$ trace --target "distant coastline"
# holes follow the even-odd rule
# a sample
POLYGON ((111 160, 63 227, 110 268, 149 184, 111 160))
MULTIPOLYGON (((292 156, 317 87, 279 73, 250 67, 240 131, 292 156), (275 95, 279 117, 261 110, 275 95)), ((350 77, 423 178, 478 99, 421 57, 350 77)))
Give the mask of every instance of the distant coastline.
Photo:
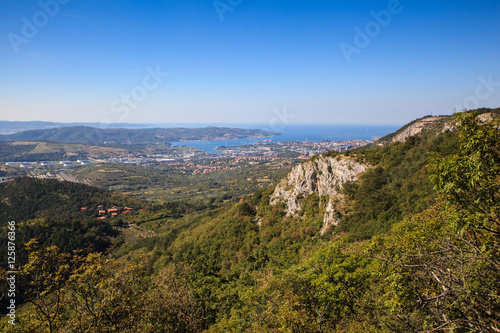
POLYGON ((293 124, 270 127, 269 124, 226 124, 215 127, 210 124, 201 123, 183 124, 169 124, 165 123, 155 124, 116 124, 106 127, 102 124, 96 123, 87 123, 88 126, 78 126, 82 123, 56 123, 33 121, 35 122, 10 122, 0 121, 0 132, 16 131, 16 133, 8 135, 0 135, 0 140, 14 141, 23 140, 45 140, 72 143, 126 143, 139 143, 160 141, 174 146, 196 148, 210 154, 221 154, 215 148, 223 146, 230 147, 249 145, 261 143, 265 140, 269 142, 315 142, 328 141, 332 142, 354 140, 374 140, 397 130, 400 125, 332 124, 293 124), (28 131, 24 130, 27 128, 35 128, 28 131))
POLYGON ((248 145, 256 143, 256 141, 271 140, 274 142, 290 142, 295 141, 302 142, 309 141, 313 142, 328 141, 369 140, 374 140, 379 137, 382 137, 399 129, 402 126, 396 125, 326 125, 294 124, 279 129, 282 135, 270 136, 259 139, 253 138, 230 140, 194 141, 184 141, 170 142, 174 146, 193 147, 204 151, 211 154, 221 154, 215 148, 222 146, 229 147, 248 145))

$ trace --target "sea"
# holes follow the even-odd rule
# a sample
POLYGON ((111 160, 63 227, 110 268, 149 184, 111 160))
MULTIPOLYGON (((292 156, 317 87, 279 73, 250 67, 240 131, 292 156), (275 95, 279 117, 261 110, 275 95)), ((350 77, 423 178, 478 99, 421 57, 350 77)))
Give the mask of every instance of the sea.
MULTIPOLYGON (((357 139, 364 140, 375 140, 399 129, 402 125, 363 125, 357 124, 353 125, 335 124, 293 124, 279 127, 269 128, 269 126, 256 124, 226 124, 215 126, 222 127, 231 127, 249 129, 260 129, 281 134, 267 137, 226 140, 200 141, 192 141, 172 142, 171 144, 175 146, 184 146, 196 148, 212 154, 220 154, 214 148, 224 146, 228 147, 254 144, 263 142, 263 140, 272 140, 272 142, 289 142, 294 141, 303 142, 307 141, 312 142, 353 140, 357 139)), ((189 127, 195 127, 200 128, 215 125, 203 124, 190 125, 189 127)), ((171 124, 166 124, 160 127, 176 127, 171 124)), ((188 127, 184 125, 179 127, 188 127)))

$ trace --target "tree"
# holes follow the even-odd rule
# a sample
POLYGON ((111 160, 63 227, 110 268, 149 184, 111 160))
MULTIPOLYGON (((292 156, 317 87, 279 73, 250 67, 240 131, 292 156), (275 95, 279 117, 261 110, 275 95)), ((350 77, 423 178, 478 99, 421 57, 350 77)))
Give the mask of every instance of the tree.
POLYGON ((436 206, 397 225, 390 234, 377 237, 372 242, 372 256, 381 259, 380 273, 385 275, 385 281, 383 301, 388 308, 387 324, 395 331, 422 332, 453 331, 458 332, 500 332, 500 261, 498 244, 493 250, 488 244, 488 234, 457 234, 450 222, 459 218, 455 212, 442 206, 436 206))
POLYGON ((40 332, 56 332, 60 327, 64 327, 63 318, 65 309, 64 302, 65 293, 64 284, 69 277, 73 269, 78 263, 80 258, 77 256, 74 257, 70 254, 62 254, 56 246, 52 246, 41 250, 38 247, 38 242, 33 239, 26 244, 27 251, 29 251, 29 262, 20 269, 20 275, 25 285, 26 290, 25 295, 26 299, 34 306, 35 311, 35 315, 27 325, 28 329, 40 332))
POLYGON ((450 331, 455 332, 500 332, 500 248, 498 240, 500 233, 499 208, 500 191, 500 137, 497 121, 481 121, 474 112, 465 112, 456 116, 458 137, 460 142, 460 151, 454 155, 436 158, 431 168, 431 178, 441 197, 435 207, 407 219, 394 228, 391 234, 380 236, 373 240, 373 255, 386 263, 380 268, 387 274, 384 300, 389 308, 388 326, 396 331, 425 332, 450 331))
POLYGON ((173 264, 161 270, 155 279, 148 295, 148 308, 150 312, 150 321, 157 332, 180 332, 191 333, 200 332, 209 327, 207 320, 207 316, 203 302, 203 298, 196 290, 189 279, 192 272, 191 266, 180 263, 178 264, 173 264))
POLYGON ((111 259, 106 259, 100 254, 94 253, 88 255, 83 262, 71 275, 68 282, 68 290, 66 300, 71 316, 65 326, 70 327, 80 332, 129 332, 146 331, 147 323, 146 299, 145 295, 148 289, 149 282, 143 265, 129 262, 124 263, 111 259))
POLYGON ((342 331, 349 332, 368 332, 371 328, 374 332, 377 324, 369 318, 373 313, 369 303, 364 296, 369 293, 369 284, 374 272, 370 267, 372 259, 359 253, 355 246, 350 245, 344 238, 320 248, 306 263, 280 272, 269 269, 255 275, 255 286, 242 294, 242 307, 234 308, 231 315, 212 327, 210 332, 285 332, 312 333, 342 331), (364 323, 356 327, 359 322, 364 323))
POLYGON ((444 158, 436 158, 433 165, 431 178, 437 190, 444 195, 450 204, 464 214, 464 218, 460 220, 461 224, 457 226, 463 230, 468 230, 480 228, 500 236, 500 133, 498 120, 483 121, 473 112, 465 112, 454 116, 457 123, 460 146, 460 153, 444 158))

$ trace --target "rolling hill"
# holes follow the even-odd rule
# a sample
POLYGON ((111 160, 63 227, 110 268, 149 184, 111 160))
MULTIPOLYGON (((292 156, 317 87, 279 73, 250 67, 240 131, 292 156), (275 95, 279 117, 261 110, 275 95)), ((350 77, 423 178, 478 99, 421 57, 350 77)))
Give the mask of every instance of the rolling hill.
POLYGON ((9 135, 0 135, 0 140, 5 141, 24 141, 28 140, 37 141, 49 141, 71 143, 98 144, 109 143, 126 144, 151 143, 160 142, 165 143, 179 141, 213 140, 228 139, 237 139, 253 137, 265 137, 279 134, 271 132, 255 129, 255 130, 246 129, 215 127, 199 128, 195 129, 189 128, 175 128, 165 129, 161 128, 147 129, 96 128, 84 126, 57 128, 30 130, 9 135))

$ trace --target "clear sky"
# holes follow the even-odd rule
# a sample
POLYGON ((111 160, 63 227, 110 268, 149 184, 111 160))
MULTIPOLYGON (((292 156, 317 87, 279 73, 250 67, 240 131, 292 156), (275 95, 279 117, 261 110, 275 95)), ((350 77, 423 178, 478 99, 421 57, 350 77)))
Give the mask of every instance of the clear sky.
POLYGON ((402 124, 428 114, 450 114, 454 108, 500 107, 500 0, 446 0, 442 1, 412 0, 371 1, 297 0, 42 0, 2 0, 0 6, 0 120, 37 120, 71 122, 186 123, 371 123, 402 124))

